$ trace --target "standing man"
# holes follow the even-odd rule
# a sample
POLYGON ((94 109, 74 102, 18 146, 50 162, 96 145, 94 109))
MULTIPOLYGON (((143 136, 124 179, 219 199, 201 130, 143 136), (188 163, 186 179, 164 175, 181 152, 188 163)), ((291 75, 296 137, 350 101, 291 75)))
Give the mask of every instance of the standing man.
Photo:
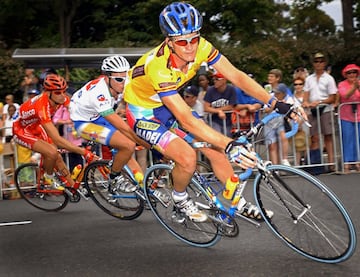
MULTIPOLYGON (((334 162, 334 156, 333 135, 332 124, 333 120, 331 119, 332 113, 332 105, 335 101, 336 97, 337 89, 336 83, 333 77, 326 72, 326 66, 327 62, 324 54, 319 52, 315 54, 312 61, 313 63, 314 73, 306 78, 304 88, 303 107, 311 109, 311 113, 309 116, 309 121, 312 126, 310 129, 311 141, 310 149, 311 161, 313 163, 321 163, 321 157, 322 149, 320 149, 319 141, 320 139, 318 131, 319 130, 318 123, 320 123, 321 134, 324 136, 324 142, 328 157, 328 163, 333 164, 334 162), (316 118, 320 115, 320 119, 316 118), (316 112, 318 108, 319 113, 316 112)), ((334 171, 334 165, 329 165, 329 171, 334 171)))
POLYGON ((231 112, 234 108, 236 104, 236 94, 235 87, 228 83, 223 74, 219 73, 215 73, 212 78, 215 85, 209 87, 205 95, 204 100, 204 111, 210 114, 209 121, 210 126, 219 132, 231 137, 231 129, 232 125, 231 120, 231 112))

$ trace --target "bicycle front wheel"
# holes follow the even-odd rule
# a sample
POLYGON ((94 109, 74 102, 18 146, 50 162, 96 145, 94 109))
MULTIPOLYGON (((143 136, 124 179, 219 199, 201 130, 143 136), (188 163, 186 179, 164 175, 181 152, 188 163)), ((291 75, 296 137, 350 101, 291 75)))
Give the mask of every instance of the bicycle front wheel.
MULTIPOLYGON (((105 160, 99 160, 93 162, 87 166, 84 175, 85 186, 90 196, 97 206, 101 208, 106 213, 114 217, 125 220, 131 220, 140 216, 144 209, 144 200, 140 198, 136 192, 129 193, 118 190, 109 192, 109 174, 111 170, 110 168, 109 161, 105 160)), ((125 171, 120 172, 128 182, 132 182, 130 178, 125 171)))
MULTIPOLYGON (((210 216, 208 220, 204 222, 196 222, 192 221, 183 214, 179 213, 175 207, 171 195, 173 188, 171 172, 172 172, 172 166, 165 164, 156 164, 148 169, 144 179, 145 189, 145 195, 151 210, 160 223, 174 236, 178 239, 190 245, 200 247, 209 247, 215 244, 220 240, 221 236, 218 225, 213 221, 210 216)), ((191 181, 187 188, 188 193, 198 206, 201 209, 207 210, 209 206, 209 200, 205 192, 192 180, 191 181)), ((212 212, 208 210, 207 212, 212 212)))
POLYGON ((335 194, 315 177, 299 169, 281 165, 271 165, 266 172, 257 175, 254 182, 254 191, 256 202, 260 209, 266 223, 275 234, 292 249, 298 253, 306 257, 319 262, 328 263, 337 263, 342 262, 351 257, 355 250, 356 244, 356 235, 354 226, 346 210, 335 194), (271 219, 265 216, 265 209, 273 211, 274 215, 271 219))
POLYGON ((46 211, 58 211, 64 209, 67 204, 69 200, 69 196, 63 191, 56 190, 47 188, 42 184, 43 180, 43 174, 42 170, 37 163, 27 163, 19 166, 15 171, 14 176, 14 180, 18 191, 23 199, 33 206, 39 209, 46 211))

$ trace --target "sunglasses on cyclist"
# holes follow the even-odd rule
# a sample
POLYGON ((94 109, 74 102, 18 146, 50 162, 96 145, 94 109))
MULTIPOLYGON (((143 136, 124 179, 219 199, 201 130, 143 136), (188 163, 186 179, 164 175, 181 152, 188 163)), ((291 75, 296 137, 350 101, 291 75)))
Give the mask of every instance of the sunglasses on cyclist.
POLYGON ((120 83, 125 81, 127 79, 124 77, 120 77, 112 76, 108 76, 109 78, 115 80, 115 81, 120 83))
POLYGON ((199 34, 192 37, 188 38, 184 39, 186 38, 178 39, 179 40, 173 39, 173 41, 174 43, 179 46, 183 46, 183 47, 188 45, 189 44, 194 44, 198 43, 200 39, 200 35, 199 34))

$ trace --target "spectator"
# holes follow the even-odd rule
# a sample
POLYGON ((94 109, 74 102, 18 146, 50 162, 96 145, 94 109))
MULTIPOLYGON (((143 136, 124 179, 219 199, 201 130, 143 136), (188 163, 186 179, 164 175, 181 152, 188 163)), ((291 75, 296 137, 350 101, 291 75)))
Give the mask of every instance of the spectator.
POLYGON ((16 108, 14 104, 10 104, 8 107, 8 113, 4 121, 4 128, 3 135, 5 138, 5 142, 7 143, 11 142, 13 135, 12 128, 13 122, 16 118, 16 108))
POLYGON ((300 66, 298 67, 294 70, 293 77, 294 80, 298 78, 304 79, 304 81, 309 74, 308 71, 305 67, 301 66, 300 66))
MULTIPOLYGON (((279 69, 273 69, 269 71, 267 80, 268 82, 268 84, 264 86, 265 90, 271 93, 273 92, 275 88, 277 88, 279 84, 282 80, 283 78, 283 74, 281 70, 279 69)), ((290 89, 286 86, 288 95, 292 95, 292 93, 290 89)))
MULTIPOLYGON (((199 93, 197 99, 202 103, 200 104, 204 105, 204 98, 208 88, 212 85, 211 78, 209 77, 209 73, 203 73, 198 76, 198 81, 199 93)), ((208 113, 204 111, 203 114, 203 118, 205 122, 208 122, 208 113)))
POLYGON ((199 74, 198 79, 199 93, 198 98, 203 104, 203 100, 205 95, 207 91, 207 90, 211 84, 211 80, 208 74, 204 73, 203 74, 199 74))
MULTIPOLYGON (((270 158, 273 164, 277 164, 280 162, 279 156, 279 152, 280 148, 279 141, 281 142, 281 155, 282 157, 281 164, 286 165, 290 165, 288 158, 288 140, 285 135, 286 130, 285 129, 284 121, 284 117, 282 116, 273 119, 269 125, 264 125, 264 130, 265 142, 268 146, 270 158)), ((280 82, 277 87, 273 88, 273 94, 278 100, 289 104, 293 104, 294 102, 293 98, 288 94, 288 89, 286 85, 280 82)), ((269 108, 265 108, 265 112, 276 112, 269 108)))
POLYGON ((0 121, 2 119, 3 109, 4 105, 3 102, 0 102, 0 121))
POLYGON ((262 103, 259 101, 243 92, 240 88, 235 87, 236 95, 237 96, 236 105, 232 114, 232 128, 231 132, 234 133, 238 131, 243 131, 248 130, 251 126, 259 121, 259 111, 262 107, 262 103))
POLYGON ((27 95, 28 93, 28 99, 31 99, 36 96, 40 94, 40 91, 37 89, 30 89, 32 90, 28 90, 27 95))
MULTIPOLYGON (((350 172, 350 163, 358 162, 355 165, 357 171, 360 171, 360 158, 358 155, 357 150, 360 145, 360 138, 353 135, 356 134, 356 128, 360 131, 360 104, 353 103, 340 106, 339 114, 341 125, 344 168, 345 173, 350 172)), ((359 77, 360 69, 356 64, 349 64, 342 70, 342 74, 345 79, 338 84, 338 90, 340 98, 340 103, 360 102, 360 82, 358 78, 359 77)))
MULTIPOLYGON (((299 130, 298 131, 294 138, 295 143, 296 157, 296 164, 299 165, 303 162, 300 161, 305 161, 306 151, 307 142, 307 138, 309 135, 309 128, 304 124, 300 124, 302 122, 299 122, 299 130)), ((298 103, 300 105, 302 105, 303 101, 304 93, 304 89, 303 91, 305 79, 299 75, 293 80, 293 82, 294 92, 293 90, 294 101, 298 103)))
POLYGON ((200 118, 203 118, 204 114, 204 106, 200 101, 198 98, 199 92, 199 90, 197 86, 193 85, 185 88, 183 98, 185 99, 184 100, 193 111, 195 111, 200 118))
POLYGON ((236 94, 234 86, 227 84, 227 81, 221 73, 214 74, 212 79, 215 85, 209 87, 206 94, 204 98, 204 111, 213 115, 209 117, 209 122, 212 127, 213 128, 224 135, 231 136, 231 113, 224 113, 233 110, 236 103, 236 94), (224 124, 224 119, 225 121, 225 127, 224 124))
POLYGON ((28 98, 28 91, 32 89, 38 89, 39 80, 36 76, 35 74, 35 70, 31 68, 26 68, 25 71, 25 75, 23 80, 21 83, 21 90, 23 93, 22 101, 25 102, 28 98))
POLYGON ((18 103, 14 103, 14 95, 12 94, 8 94, 7 96, 6 94, 5 100, 6 104, 4 105, 3 110, 2 120, 5 121, 7 117, 8 112, 8 108, 10 104, 13 104, 15 106, 16 110, 17 113, 19 110, 20 105, 18 103))
MULTIPOLYGON (((321 133, 324 137, 324 142, 327 154, 328 154, 328 163, 330 163, 329 170, 330 172, 334 171, 334 156, 332 116, 332 108, 331 104, 333 104, 336 98, 337 88, 334 78, 325 71, 326 65, 326 59, 324 54, 320 53, 316 53, 313 58, 314 73, 308 76, 305 81, 304 90, 304 95, 303 108, 311 108, 311 113, 309 116, 309 121, 312 126, 310 129, 311 140, 310 153, 310 157, 311 163, 317 164, 321 162, 322 149, 320 149, 318 127, 318 122, 320 123, 321 133), (321 119, 317 120, 317 108, 321 119)), ((322 173, 322 168, 314 169, 313 173, 316 174, 322 173)))
MULTIPOLYGON (((4 127, 3 126, 3 119, 2 121, 3 116, 2 118, 3 112, 3 106, 4 106, 2 102, 0 102, 0 128, 4 127)), ((2 132, 0 132, 0 136, 2 136, 2 132)))

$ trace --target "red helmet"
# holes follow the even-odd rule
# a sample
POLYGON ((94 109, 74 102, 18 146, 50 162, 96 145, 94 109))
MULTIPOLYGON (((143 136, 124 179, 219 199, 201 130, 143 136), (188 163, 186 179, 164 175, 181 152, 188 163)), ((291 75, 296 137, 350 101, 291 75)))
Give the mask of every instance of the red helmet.
POLYGON ((45 90, 49 91, 56 90, 64 90, 67 88, 67 84, 64 78, 59 75, 55 74, 48 74, 45 79, 43 85, 45 90))

